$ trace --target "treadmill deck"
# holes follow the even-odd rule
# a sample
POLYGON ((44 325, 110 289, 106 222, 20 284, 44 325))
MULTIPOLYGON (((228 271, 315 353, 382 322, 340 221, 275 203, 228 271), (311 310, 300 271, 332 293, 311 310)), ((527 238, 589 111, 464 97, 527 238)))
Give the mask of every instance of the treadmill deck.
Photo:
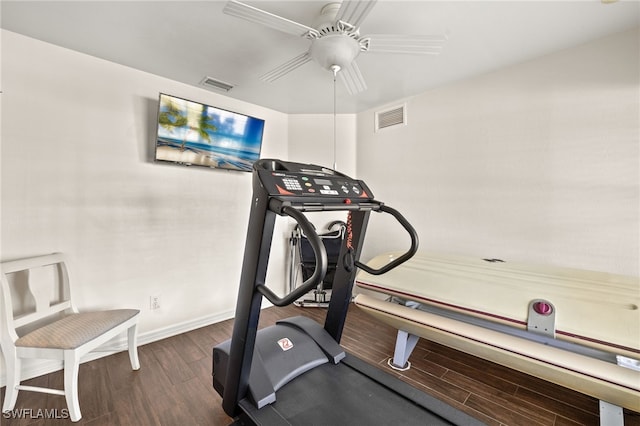
POLYGON ((297 424, 312 425, 344 425, 349 418, 350 424, 373 425, 451 425, 456 424, 479 425, 483 423, 439 400, 416 389, 385 372, 347 353, 346 358, 336 365, 324 364, 309 371, 289 383, 276 393, 276 402, 257 410, 252 402, 247 399, 240 400, 240 405, 250 422, 258 424, 281 425, 297 424))

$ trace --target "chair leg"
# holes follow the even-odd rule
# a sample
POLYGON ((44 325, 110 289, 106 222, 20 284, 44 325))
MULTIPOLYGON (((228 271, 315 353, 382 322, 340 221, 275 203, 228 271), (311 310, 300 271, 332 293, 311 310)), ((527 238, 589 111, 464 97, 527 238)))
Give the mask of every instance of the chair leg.
POLYGON ((138 356, 137 345, 137 324, 135 324, 128 329, 128 349, 131 365, 133 370, 140 370, 140 365, 138 356))
POLYGON ((5 353, 6 377, 6 389, 2 412, 7 412, 13 410, 17 400, 18 392, 19 392, 17 388, 20 383, 21 369, 21 359, 17 357, 14 349, 12 354, 5 353))
POLYGON ((79 405, 78 390, 78 382, 79 362, 80 358, 79 354, 72 350, 67 350, 64 354, 64 387, 65 397, 67 404, 71 421, 76 422, 81 419, 81 414, 79 405))

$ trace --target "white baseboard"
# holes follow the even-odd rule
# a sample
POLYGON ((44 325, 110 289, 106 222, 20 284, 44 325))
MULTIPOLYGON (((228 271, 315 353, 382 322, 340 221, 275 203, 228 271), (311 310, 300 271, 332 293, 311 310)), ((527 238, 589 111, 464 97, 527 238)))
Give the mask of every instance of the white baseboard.
MULTIPOLYGON (((157 341, 232 318, 234 314, 233 310, 219 314, 207 316, 188 321, 162 328, 138 334, 138 346, 142 346, 157 341)), ((62 361, 40 360, 35 360, 29 363, 26 359, 23 363, 22 380, 25 380, 54 372, 63 369, 62 361)), ((113 339, 95 351, 88 354, 81 362, 83 363, 107 356, 122 351, 127 350, 127 340, 126 335, 113 339)), ((4 369, 0 375, 0 387, 6 386, 6 372, 4 369)))

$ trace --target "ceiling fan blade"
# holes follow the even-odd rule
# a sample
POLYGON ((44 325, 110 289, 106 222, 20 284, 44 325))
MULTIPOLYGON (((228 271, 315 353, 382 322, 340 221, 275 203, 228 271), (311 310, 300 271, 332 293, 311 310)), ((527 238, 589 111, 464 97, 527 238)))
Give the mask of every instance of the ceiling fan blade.
POLYGON ((310 32, 316 32, 316 30, 307 26, 251 6, 236 0, 229 0, 223 9, 223 13, 266 26, 286 33, 302 37, 306 35, 310 32))
POLYGON ((367 86, 356 62, 354 60, 348 67, 344 68, 339 71, 338 75, 340 79, 347 89, 348 92, 351 96, 364 91, 367 89, 367 86))
POLYGON ((440 53, 444 43, 447 39, 446 36, 420 35, 400 35, 376 34, 374 35, 368 35, 369 43, 367 52, 378 53, 392 53, 415 54, 432 54, 436 55, 440 53))
POLYGON ((340 8, 337 13, 336 18, 337 20, 341 20, 347 22, 357 28, 362 22, 376 4, 377 0, 343 0, 340 8))
POLYGON ((302 54, 297 56, 272 70, 266 73, 259 77, 261 81, 273 82, 290 72, 311 60, 311 57, 308 52, 302 54))

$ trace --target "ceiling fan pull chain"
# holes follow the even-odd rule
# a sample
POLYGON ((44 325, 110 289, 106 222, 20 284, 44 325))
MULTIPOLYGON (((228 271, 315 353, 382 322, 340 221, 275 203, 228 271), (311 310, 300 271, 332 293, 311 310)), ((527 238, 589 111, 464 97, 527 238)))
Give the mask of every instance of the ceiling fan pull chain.
POLYGON ((332 65, 331 70, 333 73, 333 170, 337 170, 337 165, 336 161, 337 153, 337 141, 336 118, 336 80, 337 74, 340 70, 340 66, 336 65, 332 65))

